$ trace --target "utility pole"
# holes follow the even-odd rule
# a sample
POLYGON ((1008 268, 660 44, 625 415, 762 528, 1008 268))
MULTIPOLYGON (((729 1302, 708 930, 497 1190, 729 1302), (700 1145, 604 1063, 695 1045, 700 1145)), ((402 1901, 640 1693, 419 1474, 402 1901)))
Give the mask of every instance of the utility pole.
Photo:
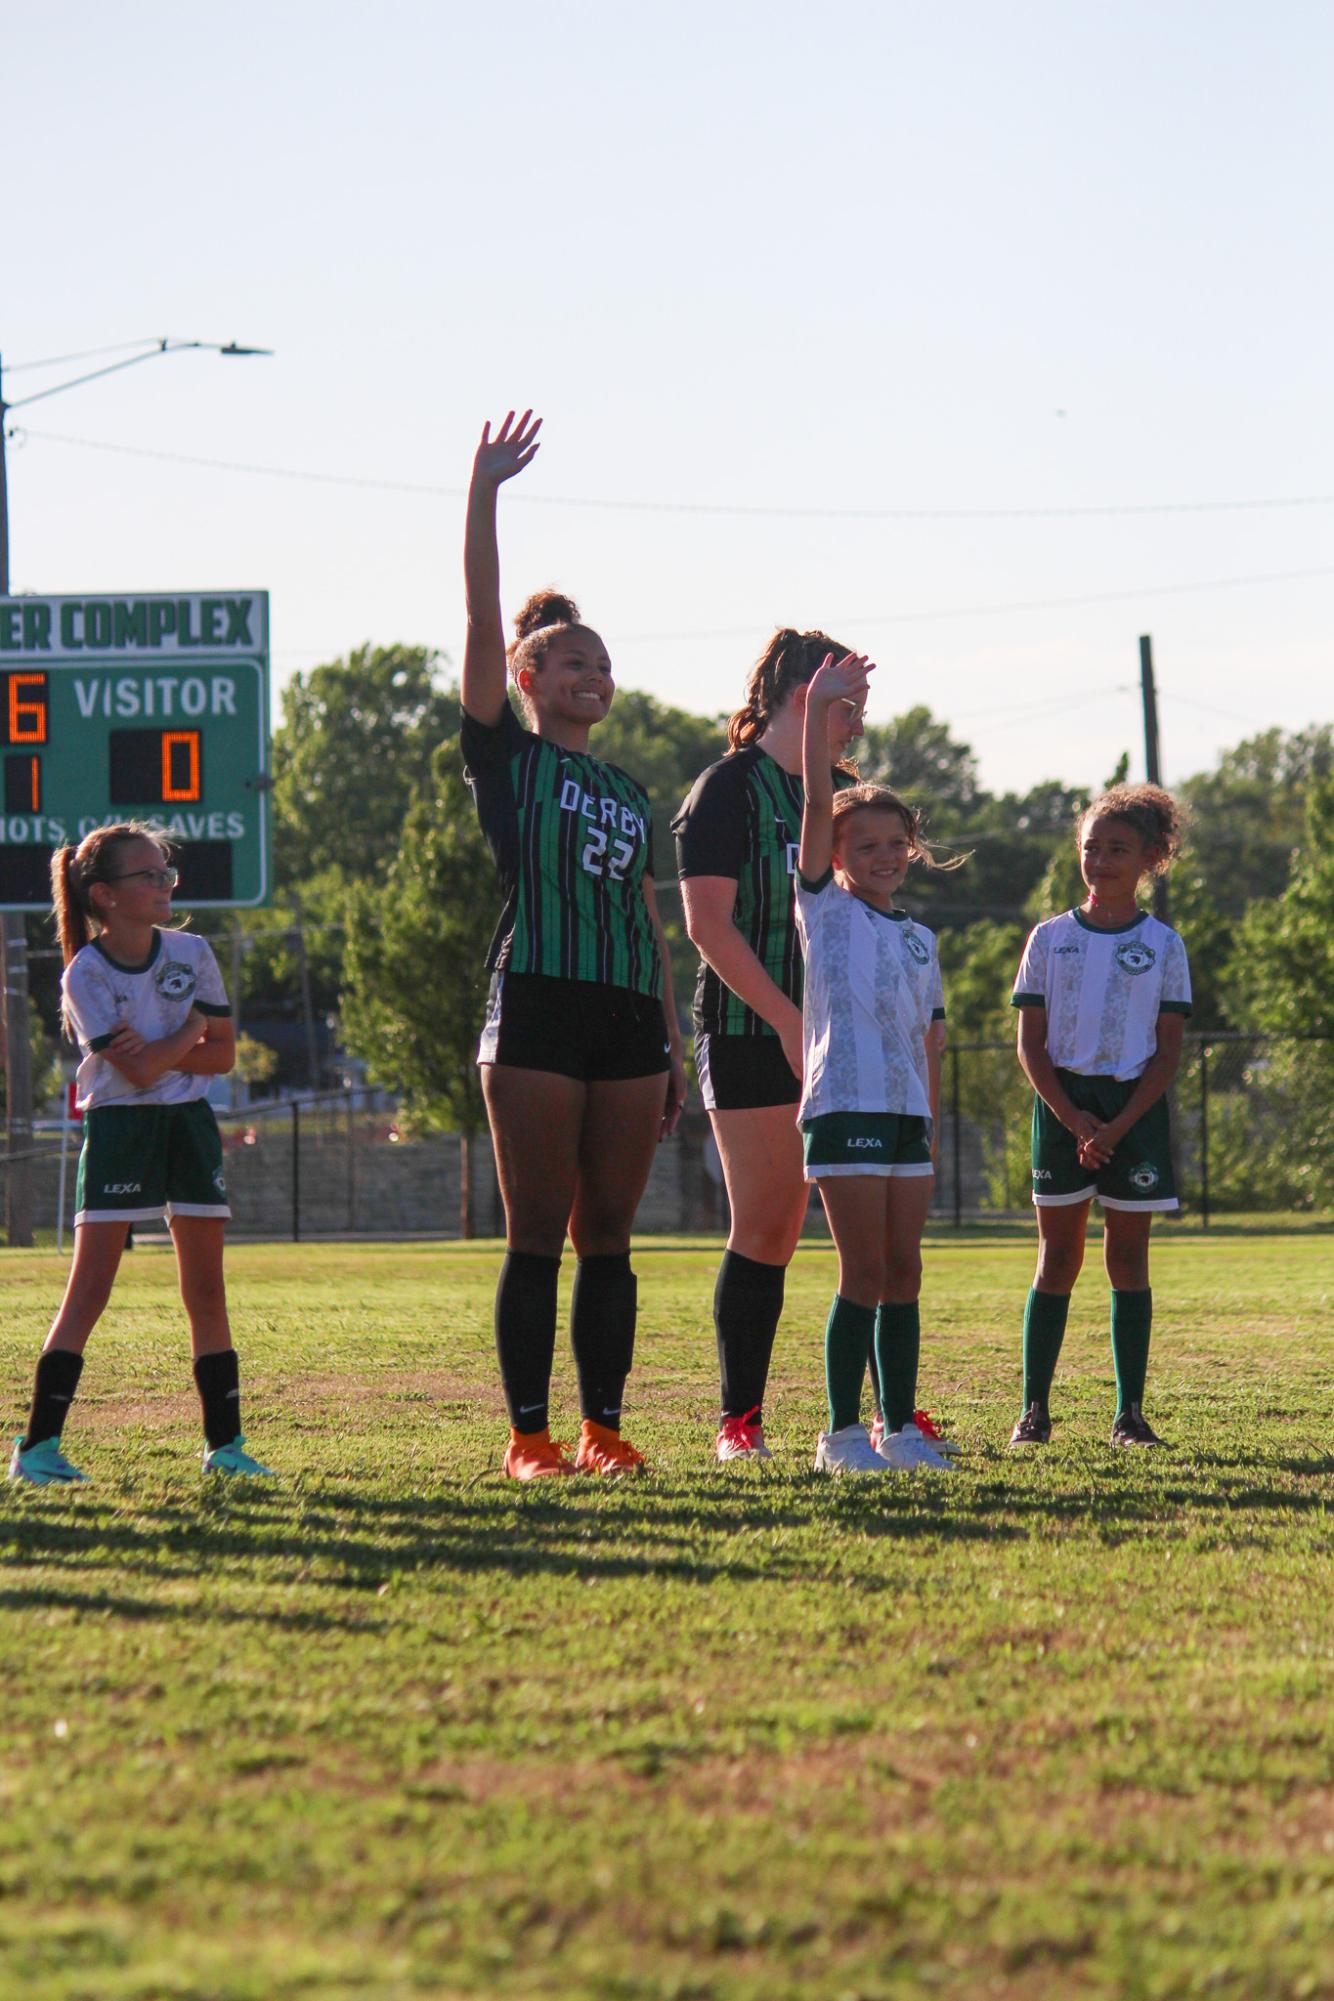
MULTIPOLYGON (((32 1083, 29 1032, 29 991, 26 922, 23 912, 9 911, 0 914, 0 971, 3 975, 4 1000, 0 1015, 6 1084, 4 1212, 8 1242, 11 1247, 29 1247, 33 1242, 32 1119, 32 1083)), ((231 342, 226 344, 163 337, 132 344, 145 350, 8 403, 4 395, 3 364, 0 360, 0 597, 8 596, 11 588, 6 450, 6 422, 9 411, 169 353, 200 349, 228 357, 267 355, 272 351, 231 342)))
MULTIPOLYGON (((1151 635, 1142 635, 1139 639, 1146 775, 1150 784, 1161 785, 1160 753, 1154 672, 1151 635)), ((1153 913, 1163 922, 1170 920, 1167 883, 1164 875, 1153 878, 1153 913)))
MULTIPOLYGON (((0 933, 0 967, 3 973, 4 999, 3 1015, 6 1088, 5 1148, 5 1221, 7 1240, 11 1247, 30 1247, 33 1241, 32 1142, 32 1082, 29 1034, 29 993, 26 922, 22 912, 4 912, 0 933)), ((10 594, 10 564, 5 423, 7 411, 3 390, 3 364, 0 358, 0 597, 10 594)))

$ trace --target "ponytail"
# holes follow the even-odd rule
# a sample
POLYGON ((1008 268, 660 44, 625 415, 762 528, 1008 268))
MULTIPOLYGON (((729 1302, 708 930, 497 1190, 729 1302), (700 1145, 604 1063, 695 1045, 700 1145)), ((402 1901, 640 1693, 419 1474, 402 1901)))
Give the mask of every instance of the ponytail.
POLYGON ((789 627, 776 630, 748 675, 743 706, 727 720, 728 751, 735 752, 757 742, 796 687, 809 683, 828 654, 840 659, 852 650, 820 631, 799 632, 789 627))
POLYGON ((91 941, 93 934, 89 920, 89 905, 81 882, 75 847, 65 844, 53 852, 51 860, 52 899, 63 963, 67 966, 81 949, 91 941))

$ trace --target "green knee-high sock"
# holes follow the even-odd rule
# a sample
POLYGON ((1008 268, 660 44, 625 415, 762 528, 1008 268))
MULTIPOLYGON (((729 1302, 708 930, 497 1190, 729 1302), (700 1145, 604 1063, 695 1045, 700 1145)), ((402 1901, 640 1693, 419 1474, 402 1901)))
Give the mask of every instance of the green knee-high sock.
POLYGON ((882 1385, 877 1358, 875 1337, 868 1348, 868 1363, 873 1410, 875 1414, 883 1418, 884 1409, 882 1385))
POLYGON ((1023 1346, 1024 1384, 1023 1398, 1025 1409, 1035 1403, 1046 1410, 1051 1385, 1065 1333, 1071 1296, 1039 1292, 1034 1287, 1028 1293, 1024 1319, 1023 1346))
POLYGON ((844 1299, 836 1293, 827 1322, 825 1337, 825 1362, 831 1433, 860 1420, 861 1390, 875 1323, 875 1310, 844 1299))
POLYGON ((1111 1297, 1111 1341, 1118 1396, 1118 1414, 1143 1400, 1152 1322, 1152 1290, 1126 1291, 1113 1289, 1111 1297))
POLYGON ((881 1408, 887 1433, 897 1431, 913 1419, 916 1403, 920 1345, 920 1316, 918 1302, 908 1303, 881 1302, 876 1313, 874 1347, 882 1399, 881 1408))

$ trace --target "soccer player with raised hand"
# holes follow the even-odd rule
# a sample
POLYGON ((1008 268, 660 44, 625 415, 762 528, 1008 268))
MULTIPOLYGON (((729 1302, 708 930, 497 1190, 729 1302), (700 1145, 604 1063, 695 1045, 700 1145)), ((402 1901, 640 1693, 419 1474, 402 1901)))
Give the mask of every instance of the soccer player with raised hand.
POLYGON ((837 703, 864 704, 870 665, 862 656, 825 660, 807 689, 803 746, 804 803, 796 889, 797 922, 805 956, 803 1088, 799 1112, 807 1178, 818 1184, 838 1254, 839 1280, 826 1328, 825 1353, 829 1424, 816 1443, 815 1470, 836 1475, 948 1467, 949 1459, 924 1437, 914 1417, 920 1338, 921 1240, 932 1193, 944 1002, 934 937, 892 900, 916 860, 935 867, 914 810, 888 788, 863 784, 835 792, 828 764, 827 712, 837 703), (877 1450, 860 1419, 861 1385, 874 1346, 884 1418, 883 1440, 877 1450))
POLYGON ((52 857, 53 904, 63 955, 62 1010, 65 1027, 82 1054, 75 1089, 85 1128, 77 1176, 74 1256, 63 1300, 39 1360, 27 1429, 15 1443, 9 1478, 36 1485, 69 1484, 85 1478, 61 1450, 62 1431, 82 1373, 84 1348, 109 1298, 131 1225, 167 1216, 192 1338, 195 1378, 203 1409, 205 1473, 235 1477, 265 1476, 269 1470, 248 1454, 240 1430, 239 1365, 231 1337, 223 1276, 223 1232, 228 1216, 219 1131, 206 1095, 210 1077, 230 1072, 236 1056, 233 1023, 217 963, 207 941, 169 925, 176 872, 161 837, 149 826, 125 823, 95 829, 77 846, 61 846, 52 857))
POLYGON ((1191 992, 1186 952, 1179 934, 1137 904, 1141 883, 1166 872, 1181 843, 1182 814, 1174 798, 1155 785, 1118 785, 1093 800, 1076 829, 1080 866, 1087 893, 1079 907, 1037 925, 1025 946, 1011 1001, 1019 1011, 1018 1058, 1035 1091, 1032 1140, 1033 1197, 1040 1231, 1037 1270, 1026 1304, 1023 1341, 1024 1407, 1010 1438, 1012 1447, 1050 1442, 1049 1394, 1064 1335, 1072 1291, 1082 1266, 1090 1202, 1096 1194, 1104 1213, 1104 1258, 1111 1289, 1111 1343, 1118 1392, 1111 1443, 1129 1448, 1162 1446, 1142 1410, 1152 1319, 1148 1245, 1153 1214, 1177 1210, 1166 1093, 1177 1071, 1191 992))
MULTIPOLYGON (((723 1169, 731 1225, 714 1292, 713 1309, 720 1370, 721 1421, 714 1448, 720 1462, 767 1458, 763 1406, 774 1341, 783 1305, 786 1271, 796 1247, 809 1200, 796 1113, 802 1087, 802 964, 793 893, 803 803, 802 744, 808 687, 824 659, 850 653, 822 631, 775 630, 749 673, 743 705, 728 719, 728 753, 699 776, 673 822, 687 931, 701 956, 694 1005, 696 1070, 723 1169)), ((862 728, 860 700, 833 702, 827 709, 827 754, 832 783, 851 785, 856 774, 841 762, 862 728)))
POLYGON ((637 1305, 629 1236, 658 1140, 673 1131, 685 1099, 685 1080, 667 956, 654 896, 651 803, 634 778, 590 753, 589 735, 610 709, 615 686, 606 648, 569 598, 547 591, 529 598, 515 619, 516 641, 507 650, 500 595, 496 505, 500 487, 527 467, 537 450, 540 420, 510 412, 495 434, 485 425, 474 461, 464 537, 468 622, 462 681, 462 745, 467 775, 506 900, 487 960, 493 976, 478 1056, 506 1219, 507 1248, 496 1295, 494 1328, 511 1429, 503 1470, 521 1481, 584 1471, 615 1476, 643 1468, 642 1456, 621 1432, 622 1400, 633 1353, 637 1305), (556 1326, 558 1274, 567 1231, 578 1258, 570 1321, 583 1422, 574 1463, 549 1433, 549 1399, 556 1326), (511 678, 527 719, 525 728, 508 699, 511 678))

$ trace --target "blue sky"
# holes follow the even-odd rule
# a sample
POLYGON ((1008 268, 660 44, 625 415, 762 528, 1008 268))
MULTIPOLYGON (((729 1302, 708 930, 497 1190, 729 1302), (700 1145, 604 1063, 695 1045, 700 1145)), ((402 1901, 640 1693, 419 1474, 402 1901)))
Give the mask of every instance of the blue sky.
MULTIPOLYGON (((271 361, 172 356, 16 414, 10 465, 14 587, 41 591, 267 585, 279 675, 372 639, 461 648, 460 499, 481 418, 529 402, 546 417, 543 453, 502 502, 506 598, 558 580, 608 638, 620 681, 706 713, 733 706, 749 660, 774 622, 819 623, 879 660, 873 715, 925 701, 975 747, 990 785, 1099 780, 1125 747, 1138 759, 1137 636, 1155 636, 1167 778, 1182 778, 1252 729, 1328 717, 1333 596, 1328 92, 1334 65, 1334 16, 1321 5, 982 4, 626 6, 236 4, 212 11, 133 0, 115 9, 76 2, 7 18, 1 343, 6 364, 159 333, 271 345, 271 361), (190 457, 325 475, 327 483, 179 463, 190 457)), ((60 378, 60 370, 7 376, 11 400, 60 378)))

